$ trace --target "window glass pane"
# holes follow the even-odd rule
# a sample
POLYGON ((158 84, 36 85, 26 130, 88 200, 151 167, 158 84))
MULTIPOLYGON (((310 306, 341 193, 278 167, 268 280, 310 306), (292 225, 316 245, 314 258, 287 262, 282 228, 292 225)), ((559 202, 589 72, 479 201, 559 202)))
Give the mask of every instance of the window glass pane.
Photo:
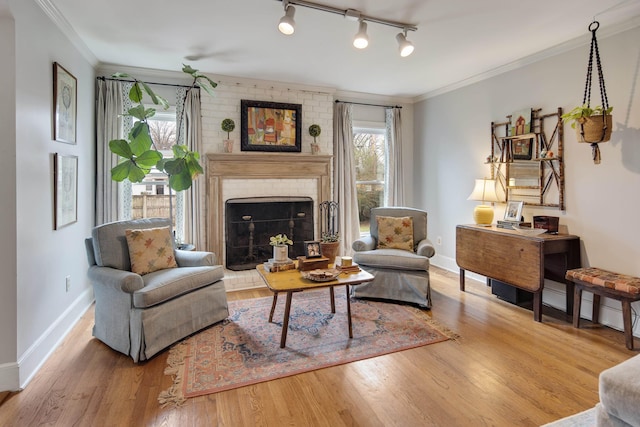
POLYGON ((354 159, 356 166, 356 182, 361 233, 365 233, 369 231, 370 209, 383 205, 385 188, 385 178, 386 152, 385 133, 384 128, 376 128, 370 129, 358 128, 354 128, 354 159))
MULTIPOLYGON (((170 218, 170 204, 172 205, 174 225, 176 218, 176 194, 172 191, 171 202, 169 198, 168 177, 154 167, 141 183, 132 184, 132 206, 131 219, 161 217, 170 218)), ((155 115, 148 120, 151 136, 156 148, 162 152, 164 159, 173 157, 172 147, 176 142, 176 127, 175 108, 167 110, 157 111, 155 115)))

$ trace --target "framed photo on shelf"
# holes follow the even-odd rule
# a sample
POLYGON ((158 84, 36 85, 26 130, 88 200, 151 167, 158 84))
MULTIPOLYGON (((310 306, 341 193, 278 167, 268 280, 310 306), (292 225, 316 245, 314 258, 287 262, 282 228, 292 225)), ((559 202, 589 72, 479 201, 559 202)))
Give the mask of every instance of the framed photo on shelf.
POLYGON ((532 110, 531 108, 528 108, 512 113, 510 120, 510 136, 514 136, 523 135, 531 132, 532 110))
POLYGON ((318 241, 305 241, 304 244, 304 249, 306 258, 314 258, 321 257, 322 255, 321 251, 320 242, 318 241))
POLYGON ((523 201, 508 201, 507 204, 504 216, 504 221, 520 221, 523 207, 524 203, 523 201))
POLYGON ((529 139, 515 139, 511 141, 512 145, 513 159, 516 160, 531 160, 532 156, 533 142, 533 138, 529 139))
POLYGON ((64 226, 77 222, 77 197, 78 175, 78 156, 64 155, 57 153, 54 156, 54 206, 55 204, 54 226, 56 230, 64 226))
POLYGON ((57 141, 72 144, 76 144, 77 96, 77 79, 59 64, 54 61, 53 69, 53 139, 57 141))
POLYGON ((245 100, 241 100, 241 151, 297 152, 301 152, 301 140, 302 104, 281 103, 245 100))

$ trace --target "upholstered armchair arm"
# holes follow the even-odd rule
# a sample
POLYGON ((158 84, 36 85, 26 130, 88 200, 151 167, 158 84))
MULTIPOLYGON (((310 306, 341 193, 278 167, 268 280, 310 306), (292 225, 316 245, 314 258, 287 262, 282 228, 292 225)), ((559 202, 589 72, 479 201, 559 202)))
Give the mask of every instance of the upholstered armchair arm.
POLYGON ((418 243, 416 251, 417 255, 424 256, 430 258, 435 255, 435 249, 432 243, 429 239, 424 239, 418 243))
POLYGON ((176 261, 179 267, 191 267, 208 266, 212 266, 216 265, 216 256, 214 253, 205 251, 188 251, 176 249, 175 251, 176 261))
POLYGON ((372 250, 376 248, 376 242, 374 236, 368 235, 354 241, 352 245, 352 249, 357 252, 372 250))
POLYGON ((120 270, 109 267, 103 267, 94 265, 89 268, 88 275, 91 280, 98 286, 107 286, 119 291, 128 293, 132 293, 144 287, 144 283, 142 277, 138 274, 127 271, 120 270))

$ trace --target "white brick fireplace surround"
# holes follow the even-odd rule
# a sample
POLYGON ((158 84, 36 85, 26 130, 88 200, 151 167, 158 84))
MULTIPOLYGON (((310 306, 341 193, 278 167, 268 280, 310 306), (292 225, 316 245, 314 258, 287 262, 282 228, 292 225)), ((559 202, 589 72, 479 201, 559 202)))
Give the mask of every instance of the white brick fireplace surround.
POLYGON ((290 153, 252 153, 232 154, 214 153, 207 155, 207 222, 209 250, 222 256, 218 263, 225 265, 224 253, 225 245, 225 203, 228 199, 246 197, 290 196, 311 197, 314 202, 314 217, 317 224, 317 207, 319 202, 331 199, 331 156, 290 153))

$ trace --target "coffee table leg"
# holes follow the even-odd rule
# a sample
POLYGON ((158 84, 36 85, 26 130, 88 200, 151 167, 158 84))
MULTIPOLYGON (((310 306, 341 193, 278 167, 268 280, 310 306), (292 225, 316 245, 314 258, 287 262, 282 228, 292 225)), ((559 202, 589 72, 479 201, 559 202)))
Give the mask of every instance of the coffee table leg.
POLYGON ((277 303, 277 300, 278 294, 279 293, 275 292, 274 293, 273 299, 268 322, 272 324, 273 316, 277 303))
POLYGON ((281 338, 280 348, 284 348, 285 346, 287 334, 289 319, 291 302, 292 298, 292 292, 288 291, 287 294, 283 323, 281 338))
POLYGON ((351 313, 349 285, 347 283, 346 287, 347 311, 348 320, 349 338, 353 338, 352 326, 352 322, 351 313))
POLYGON ((331 312, 335 314, 335 302, 334 291, 334 287, 332 286, 328 289, 330 289, 331 309, 331 312))

